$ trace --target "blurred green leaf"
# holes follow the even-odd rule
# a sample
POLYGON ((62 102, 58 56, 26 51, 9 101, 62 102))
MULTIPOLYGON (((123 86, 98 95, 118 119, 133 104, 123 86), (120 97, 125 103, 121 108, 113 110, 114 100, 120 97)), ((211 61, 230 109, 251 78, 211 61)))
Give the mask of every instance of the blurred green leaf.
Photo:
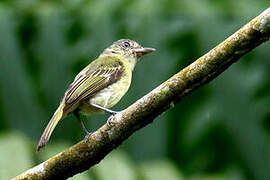
POLYGON ((125 153, 121 151, 114 151, 111 153, 103 160, 97 165, 94 167, 92 169, 97 178, 97 179, 106 180, 116 179, 119 180, 136 180, 137 178, 136 171, 137 171, 136 167, 125 153))
POLYGON ((184 176, 182 174, 171 161, 167 160, 163 159, 165 160, 155 160, 141 163, 140 168, 140 172, 143 179, 148 180, 162 180, 166 179, 171 180, 184 180, 184 176))
POLYGON ((197 175, 193 175, 188 179, 193 180, 243 180, 245 179, 242 174, 240 169, 236 168, 230 168, 232 169, 228 169, 224 172, 216 174, 205 174, 197 175))
POLYGON ((0 136, 0 179, 9 179, 30 168, 34 165, 33 160, 33 151, 31 151, 29 147, 30 143, 28 139, 22 134, 17 132, 10 132, 8 133, 1 133, 0 136))

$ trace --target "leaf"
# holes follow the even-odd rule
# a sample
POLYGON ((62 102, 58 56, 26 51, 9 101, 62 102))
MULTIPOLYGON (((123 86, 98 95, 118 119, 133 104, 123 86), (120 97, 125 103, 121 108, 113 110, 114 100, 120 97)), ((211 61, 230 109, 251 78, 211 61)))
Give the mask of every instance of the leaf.
POLYGON ((173 163, 168 160, 152 160, 154 161, 144 162, 140 167, 140 171, 142 175, 145 180, 183 180, 184 178, 180 171, 179 171, 173 163))
POLYGON ((0 155, 0 179, 9 179, 30 168, 34 165, 34 163, 32 157, 32 153, 29 148, 29 141, 23 134, 16 132, 10 132, 5 134, 5 133, 0 135, 0 148, 1 146, 0 155))
POLYGON ((94 172, 96 175, 98 179, 107 180, 117 179, 118 180, 136 180, 136 169, 135 167, 125 153, 121 151, 115 151, 111 153, 110 153, 103 161, 93 168, 94 172))

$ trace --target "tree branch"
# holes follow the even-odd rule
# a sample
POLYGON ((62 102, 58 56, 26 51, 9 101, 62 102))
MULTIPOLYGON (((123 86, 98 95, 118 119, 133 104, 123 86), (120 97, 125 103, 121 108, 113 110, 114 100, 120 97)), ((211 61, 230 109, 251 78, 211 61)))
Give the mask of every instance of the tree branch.
POLYGON ((171 105, 179 102, 181 98, 210 81, 226 70, 229 66, 235 62, 241 57, 256 47, 269 39, 270 35, 270 7, 262 13, 220 44, 166 81, 129 107, 118 114, 111 120, 111 126, 104 125, 90 136, 86 144, 82 141, 33 168, 13 178, 17 180, 26 179, 64 179, 86 170, 98 163, 110 152, 136 131, 142 128, 153 121, 158 115, 170 108, 171 105))

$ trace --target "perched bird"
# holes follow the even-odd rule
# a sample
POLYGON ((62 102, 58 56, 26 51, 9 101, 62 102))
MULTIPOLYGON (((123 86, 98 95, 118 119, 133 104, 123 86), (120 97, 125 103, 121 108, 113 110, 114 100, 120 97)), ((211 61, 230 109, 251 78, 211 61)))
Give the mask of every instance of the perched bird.
POLYGON ((99 57, 83 69, 75 78, 66 91, 62 99, 58 108, 49 122, 41 137, 37 147, 37 151, 44 147, 48 141, 54 129, 59 121, 71 113, 74 113, 85 134, 85 138, 86 140, 91 133, 88 132, 80 118, 80 112, 87 115, 104 111, 111 114, 106 123, 109 125, 111 117, 118 112, 108 109, 117 104, 130 87, 132 76, 132 72, 136 64, 141 58, 144 55, 154 51, 154 48, 144 48, 136 42, 128 39, 122 39, 113 43, 109 48, 105 49, 99 57))

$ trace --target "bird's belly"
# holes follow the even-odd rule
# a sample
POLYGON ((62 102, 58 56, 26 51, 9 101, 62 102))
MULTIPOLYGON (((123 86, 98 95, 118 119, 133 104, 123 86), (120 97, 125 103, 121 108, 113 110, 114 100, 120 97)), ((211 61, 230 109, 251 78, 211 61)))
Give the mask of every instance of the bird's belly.
POLYGON ((120 100, 125 94, 128 90, 131 82, 131 77, 129 78, 122 78, 116 82, 101 90, 96 94, 85 101, 79 107, 81 112, 85 114, 90 114, 95 113, 102 112, 102 110, 100 110, 90 105, 91 104, 96 104, 106 108, 110 108, 120 101, 120 100))

